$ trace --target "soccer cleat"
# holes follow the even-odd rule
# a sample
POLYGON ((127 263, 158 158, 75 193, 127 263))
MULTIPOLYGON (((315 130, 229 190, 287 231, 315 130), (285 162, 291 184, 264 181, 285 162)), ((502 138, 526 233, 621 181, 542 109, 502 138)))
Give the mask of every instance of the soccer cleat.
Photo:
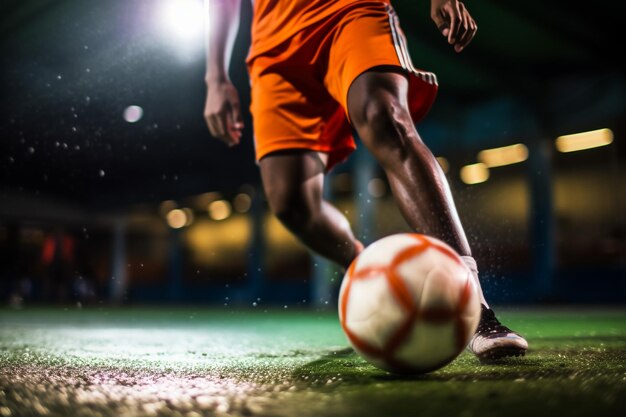
POLYGON ((528 347, 528 343, 522 336, 514 332, 507 327, 501 324, 499 320, 495 317, 494 311, 481 303, 481 316, 477 330, 468 345, 468 350, 475 354, 479 359, 484 361, 495 360, 511 356, 524 356, 528 347))

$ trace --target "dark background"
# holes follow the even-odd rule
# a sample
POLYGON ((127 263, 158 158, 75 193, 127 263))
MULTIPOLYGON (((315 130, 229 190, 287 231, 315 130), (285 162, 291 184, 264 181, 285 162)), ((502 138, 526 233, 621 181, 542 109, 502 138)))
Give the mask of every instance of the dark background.
MULTIPOLYGON (((167 24, 162 12, 168 1, 110 0, 105 2, 12 0, 0 4, 1 97, 0 156, 0 297, 15 306, 30 302, 131 303, 164 302, 180 303, 333 305, 341 272, 309 253, 268 215, 254 159, 249 113, 242 145, 231 150, 209 136, 202 117, 205 93, 202 30, 182 38, 167 24), (226 220, 214 220, 206 213, 209 203, 220 200, 236 208, 226 220), (194 216, 184 228, 169 228, 166 214, 177 207, 194 216), (122 114, 129 105, 141 106, 144 116, 134 124, 126 122, 122 114), (236 205, 237 195, 251 204, 236 205)), ((478 23, 478 34, 468 50, 456 55, 429 19, 429 2, 396 1, 395 5, 415 66, 437 73, 440 86, 438 100, 418 130, 436 155, 448 161, 448 178, 480 268, 488 296, 494 303, 623 303, 626 299, 626 152, 624 144, 624 76, 622 34, 623 3, 615 1, 598 6, 571 2, 474 1, 465 3, 478 23), (460 180, 459 169, 476 161, 480 150, 520 143, 528 148, 528 159, 520 163, 491 169, 488 181, 470 186, 460 180), (554 140, 560 135, 610 128, 614 139, 608 146, 570 153, 557 152, 554 140)), ((407 229, 393 203, 382 172, 362 148, 328 177, 328 197, 347 213, 358 235, 366 241, 407 229), (371 179, 379 179, 378 188, 372 193, 371 179)), ((244 61, 249 38, 250 3, 243 1, 241 28, 230 71, 246 108, 250 94, 244 61)), ((201 2, 180 0, 178 7, 193 5, 201 12, 201 2)))

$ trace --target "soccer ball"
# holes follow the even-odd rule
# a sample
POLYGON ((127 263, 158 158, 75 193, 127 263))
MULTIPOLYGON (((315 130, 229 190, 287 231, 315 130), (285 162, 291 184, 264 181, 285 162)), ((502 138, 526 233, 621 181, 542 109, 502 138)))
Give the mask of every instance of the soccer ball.
POLYGON ((477 290, 470 271, 456 252, 444 242, 429 236, 413 233, 401 233, 385 237, 371 244, 352 262, 344 277, 339 294, 339 314, 342 327, 353 348, 366 360, 379 368, 395 373, 410 374, 430 372, 449 363, 461 353, 476 330, 480 315, 480 303, 477 290))

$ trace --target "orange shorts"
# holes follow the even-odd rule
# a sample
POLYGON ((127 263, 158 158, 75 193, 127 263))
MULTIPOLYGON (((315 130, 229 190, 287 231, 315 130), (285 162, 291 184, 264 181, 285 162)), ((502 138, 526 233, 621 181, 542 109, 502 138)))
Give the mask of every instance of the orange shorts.
POLYGON ((374 1, 362 1, 340 10, 329 18, 298 32, 289 40, 247 61, 251 84, 251 108, 257 161, 271 153, 284 150, 305 149, 329 153, 327 170, 346 159, 356 147, 348 117, 347 96, 350 85, 360 74, 374 67, 389 65, 403 68, 409 79, 409 104, 411 113, 415 122, 419 121, 426 113, 434 100, 437 90, 436 76, 429 72, 416 70, 410 60, 404 35, 399 26, 397 16, 390 5, 374 1))

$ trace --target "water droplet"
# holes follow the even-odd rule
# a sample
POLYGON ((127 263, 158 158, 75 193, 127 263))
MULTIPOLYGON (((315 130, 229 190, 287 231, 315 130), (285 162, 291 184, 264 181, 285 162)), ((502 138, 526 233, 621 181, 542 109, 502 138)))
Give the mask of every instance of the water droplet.
POLYGON ((33 154, 35 151, 36 150, 32 147, 30 147, 26 150, 28 150, 28 153, 33 154))
POLYGON ((104 170, 100 170, 99 172, 99 176, 102 177, 106 176, 105 175, 105 171, 104 170))

